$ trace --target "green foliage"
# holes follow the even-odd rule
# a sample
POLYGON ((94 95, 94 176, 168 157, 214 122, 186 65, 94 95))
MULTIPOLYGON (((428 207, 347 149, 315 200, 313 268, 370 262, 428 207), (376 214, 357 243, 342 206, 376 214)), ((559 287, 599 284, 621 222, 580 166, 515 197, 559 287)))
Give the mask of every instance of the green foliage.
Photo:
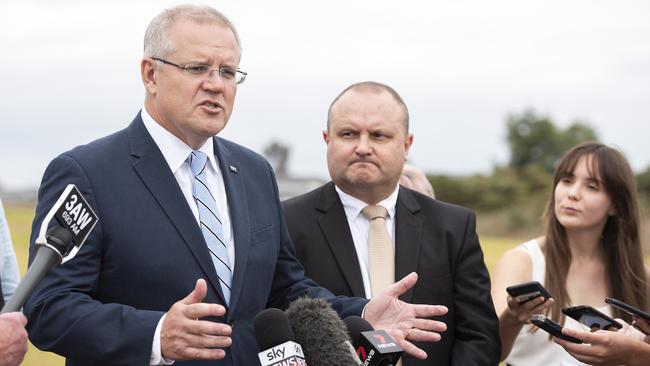
MULTIPOLYGON (((553 170, 557 160, 572 147, 581 142, 599 140, 596 131, 585 122, 575 121, 565 129, 558 128, 550 117, 538 114, 531 108, 519 114, 510 114, 507 119, 507 138, 510 149, 511 159, 508 166, 496 166, 491 175, 454 176, 440 175, 432 175, 428 177, 434 188, 438 199, 468 207, 478 212, 481 219, 478 224, 482 233, 497 236, 527 236, 540 235, 543 231, 543 214, 552 191, 553 170)), ((644 213, 650 217, 650 166, 644 171, 637 175, 638 188, 640 195, 640 204, 644 213)))
MULTIPOLYGON (((512 114, 507 117, 507 140, 509 145, 511 158, 508 166, 496 166, 491 175, 475 175, 463 177, 453 177, 442 175, 428 176, 439 199, 468 207, 480 213, 487 224, 481 229, 491 235, 513 235, 534 233, 539 234, 543 229, 542 216, 550 197, 553 171, 557 160, 572 147, 581 142, 598 139, 596 131, 585 122, 575 121, 565 129, 558 128, 549 116, 538 114, 531 108, 519 114, 512 114)), ((648 177, 648 185, 650 188, 650 171, 648 177)))
POLYGON ((478 198, 471 186, 470 177, 459 177, 443 175, 430 175, 428 178, 434 188, 437 198, 444 201, 453 203, 464 206, 469 206, 469 204, 477 202, 478 198))
POLYGON ((587 141, 598 141, 599 139, 597 133, 594 128, 590 126, 587 122, 578 121, 574 121, 560 136, 562 140, 563 150, 562 155, 572 147, 579 143, 587 141))
POLYGON ((545 167, 552 166, 559 149, 559 133, 556 127, 550 119, 546 116, 537 116, 533 110, 528 110, 520 115, 512 114, 507 118, 507 140, 509 144, 511 156, 510 161, 510 167, 519 168, 532 164, 537 164, 545 167))
MULTIPOLYGON (((650 208, 650 165, 646 169, 646 170, 637 175, 637 184, 642 207, 650 208)), ((650 212, 647 213, 650 214, 650 212)))
POLYGON ((644 171, 637 175, 637 183, 639 191, 642 192, 650 193, 650 166, 648 166, 645 171, 644 171))
POLYGON ((432 175, 428 176, 436 192, 436 197, 444 201, 451 202, 481 211, 497 210, 533 200, 537 202, 541 200, 535 197, 540 195, 547 196, 549 185, 552 180, 552 175, 538 166, 528 166, 520 169, 509 167, 496 167, 491 175, 475 175, 464 177, 458 177, 443 175, 432 175))
POLYGON ((547 172, 552 172, 558 159, 573 146, 584 141, 599 140, 596 131, 585 122, 576 121, 563 130, 558 128, 549 116, 537 114, 533 109, 529 109, 520 114, 510 114, 507 119, 507 139, 511 152, 510 166, 517 169, 533 165, 542 166, 547 172))

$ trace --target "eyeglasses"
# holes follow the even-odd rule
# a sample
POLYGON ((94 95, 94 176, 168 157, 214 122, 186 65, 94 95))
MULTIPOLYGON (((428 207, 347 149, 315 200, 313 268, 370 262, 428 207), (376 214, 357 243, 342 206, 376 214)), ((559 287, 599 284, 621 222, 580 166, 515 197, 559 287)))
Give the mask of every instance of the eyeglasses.
POLYGON ((246 72, 238 68, 234 69, 227 67, 221 67, 217 69, 210 69, 210 67, 206 65, 195 65, 191 64, 182 66, 160 58, 152 57, 152 59, 177 68, 197 77, 205 77, 201 80, 204 82, 210 80, 214 71, 218 72, 220 78, 225 81, 230 82, 234 82, 235 84, 239 84, 243 83, 247 75, 246 72))

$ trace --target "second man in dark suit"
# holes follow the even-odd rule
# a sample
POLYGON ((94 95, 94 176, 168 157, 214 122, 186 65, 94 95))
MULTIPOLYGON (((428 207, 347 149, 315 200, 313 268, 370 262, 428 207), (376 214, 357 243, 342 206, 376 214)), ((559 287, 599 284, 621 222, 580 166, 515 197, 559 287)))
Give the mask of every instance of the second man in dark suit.
POLYGON ((338 295, 371 297, 384 287, 416 270, 420 279, 416 286, 402 295, 401 299, 408 302, 446 305, 449 309, 448 315, 438 318, 449 326, 439 343, 419 344, 430 355, 426 361, 404 356, 404 366, 423 365, 497 365, 500 353, 497 320, 490 296, 490 283, 475 227, 475 215, 467 209, 441 202, 397 185, 414 136, 408 132, 408 110, 400 96, 389 86, 374 82, 362 82, 346 88, 330 105, 326 130, 322 133, 327 146, 327 162, 332 181, 306 194, 286 201, 284 206, 288 227, 295 246, 297 255, 309 277, 338 295))

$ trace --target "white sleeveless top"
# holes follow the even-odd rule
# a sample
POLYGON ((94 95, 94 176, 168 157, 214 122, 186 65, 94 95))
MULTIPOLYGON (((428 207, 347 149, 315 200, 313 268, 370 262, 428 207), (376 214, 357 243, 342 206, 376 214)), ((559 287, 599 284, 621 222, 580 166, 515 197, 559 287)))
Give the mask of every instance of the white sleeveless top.
MULTIPOLYGON (((511 351, 505 362, 510 365, 515 366, 566 366, 585 365, 574 358, 564 350, 561 346, 550 340, 548 333, 540 329, 533 333, 528 331, 536 326, 532 325, 524 325, 519 333, 511 351)), ((528 253, 532 261, 532 280, 537 281, 544 285, 545 273, 545 259, 537 240, 533 239, 521 245, 528 253)), ((573 329, 588 331, 590 330, 586 327, 572 318, 566 317, 564 326, 573 329)), ((612 314, 610 306, 604 306, 597 309, 610 316, 612 314)))

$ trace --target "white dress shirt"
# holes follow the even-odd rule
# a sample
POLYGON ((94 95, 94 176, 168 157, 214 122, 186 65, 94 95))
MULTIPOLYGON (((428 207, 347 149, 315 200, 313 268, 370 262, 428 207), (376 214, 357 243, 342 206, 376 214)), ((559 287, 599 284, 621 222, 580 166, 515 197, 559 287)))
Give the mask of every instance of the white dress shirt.
MULTIPOLYGON (((147 113, 146 108, 142 108, 141 115, 144 125, 161 152, 178 183, 188 204, 199 226, 199 215, 198 208, 192 193, 192 182, 194 178, 190 166, 185 162, 193 150, 177 137, 162 127, 147 113)), ((222 174, 214 153, 213 139, 209 139, 198 149, 206 154, 209 162, 206 166, 207 184, 210 191, 215 198, 219 217, 223 226, 223 231, 230 267, 234 270, 235 257, 233 232, 230 218, 227 198, 222 174)), ((170 365, 173 361, 162 358, 160 343, 160 337, 161 327, 165 316, 163 316, 158 323, 154 336, 150 361, 150 365, 170 365)))
MULTIPOLYGON (((334 186, 342 203, 347 219, 358 259, 362 277, 366 298, 370 299, 372 296, 368 268, 368 247, 369 221, 360 211, 368 204, 344 192, 338 186, 334 186)), ((387 230, 392 242, 393 252, 395 254, 395 242, 394 229, 396 204, 399 188, 398 184, 394 191, 388 197, 377 204, 386 208, 388 212, 388 216, 385 221, 387 230)))

